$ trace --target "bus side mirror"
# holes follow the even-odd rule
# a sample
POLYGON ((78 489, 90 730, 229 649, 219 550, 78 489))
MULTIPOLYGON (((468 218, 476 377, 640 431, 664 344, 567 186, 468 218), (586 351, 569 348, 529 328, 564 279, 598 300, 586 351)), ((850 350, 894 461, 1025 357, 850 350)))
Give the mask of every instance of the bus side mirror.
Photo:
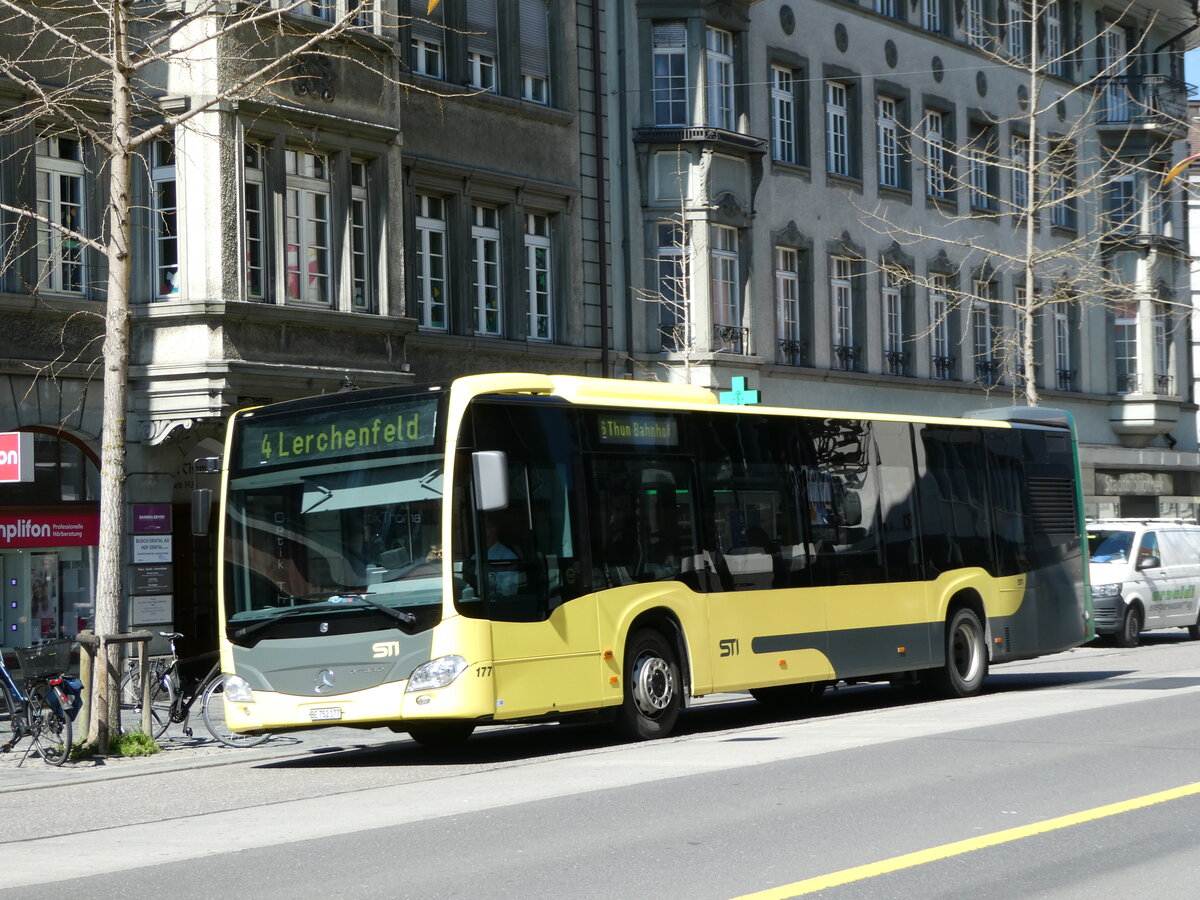
POLYGON ((212 491, 208 489, 195 489, 192 493, 192 535, 197 536, 207 536, 209 529, 209 524, 212 508, 212 491))
POLYGON ((502 451, 474 451, 472 457, 476 510, 483 512, 505 509, 509 506, 508 485, 508 470, 506 454, 502 451))

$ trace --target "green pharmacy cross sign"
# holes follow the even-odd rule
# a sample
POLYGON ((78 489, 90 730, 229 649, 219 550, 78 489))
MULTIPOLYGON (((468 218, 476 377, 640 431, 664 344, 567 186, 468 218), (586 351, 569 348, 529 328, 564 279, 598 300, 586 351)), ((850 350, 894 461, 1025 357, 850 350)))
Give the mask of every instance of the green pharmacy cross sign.
POLYGON ((731 381, 731 389, 727 391, 721 391, 718 395, 719 403, 726 405, 751 405, 760 403, 760 392, 756 390, 747 390, 745 377, 733 377, 731 381))

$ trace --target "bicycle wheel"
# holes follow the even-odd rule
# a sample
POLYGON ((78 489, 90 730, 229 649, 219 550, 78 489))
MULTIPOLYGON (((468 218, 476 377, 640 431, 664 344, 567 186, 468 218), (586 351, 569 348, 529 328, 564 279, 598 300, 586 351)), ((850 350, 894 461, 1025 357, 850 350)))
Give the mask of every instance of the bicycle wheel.
POLYGON ((18 718, 16 702, 6 684, 0 683, 0 752, 10 749, 18 736, 17 722, 18 718))
POLYGON ((62 765, 70 755, 72 744, 72 723, 63 710, 57 700, 51 697, 51 686, 42 681, 33 687, 30 698, 30 715, 32 727, 32 740, 44 762, 57 766, 62 765))
POLYGON ((218 674, 210 680, 204 688, 202 700, 202 717, 207 728, 214 738, 225 745, 237 748, 256 747, 269 739, 269 734, 241 734, 230 729, 227 724, 223 697, 225 678, 224 674, 218 674))
MULTIPOLYGON (((150 702, 151 736, 157 740, 164 735, 171 723, 171 712, 175 698, 175 690, 170 674, 162 674, 151 669, 150 702)), ((142 727, 142 705, 140 693, 140 674, 135 670, 127 672, 122 678, 121 687, 121 732, 141 731, 142 727)))

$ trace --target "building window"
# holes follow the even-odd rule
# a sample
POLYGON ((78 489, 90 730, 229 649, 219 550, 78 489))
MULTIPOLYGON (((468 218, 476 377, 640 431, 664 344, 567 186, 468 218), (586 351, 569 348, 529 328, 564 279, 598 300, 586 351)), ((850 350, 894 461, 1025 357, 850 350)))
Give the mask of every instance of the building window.
POLYGON ((993 384, 994 372, 992 306, 990 302, 992 295, 992 285, 985 281, 976 281, 975 286, 975 295, 971 307, 971 329, 972 351, 975 364, 975 373, 978 380, 985 384, 993 384))
POLYGON ((520 0, 519 13, 522 83, 522 98, 528 101, 545 105, 549 103, 549 12, 547 0, 520 0))
POLYGON ((1138 213, 1136 199, 1136 177, 1131 174, 1113 177, 1103 188, 1104 213, 1108 233, 1130 235, 1138 231, 1138 213))
POLYGON ((849 139, 849 89, 844 83, 828 80, 825 84, 825 104, 827 171, 831 174, 849 177, 852 173, 849 139))
POLYGON ((1015 214, 1024 215, 1028 210, 1030 198, 1029 189, 1029 152, 1030 144, 1028 138, 1013 135, 1010 140, 1010 155, 1012 202, 1015 214))
POLYGON ((924 140, 926 159, 926 191, 928 196, 936 198, 946 198, 948 194, 948 178, 944 114, 934 110, 926 110, 924 128, 924 140))
POLYGON ((244 149, 244 254, 246 262, 246 299, 262 300, 266 298, 265 256, 264 160, 265 148, 260 145, 248 143, 244 149))
POLYGON ((1053 226, 1067 228, 1075 228, 1075 146, 1071 141, 1057 140, 1049 142, 1048 151, 1047 170, 1049 174, 1048 199, 1051 209, 1051 221, 1053 226))
POLYGON ((904 340, 904 322, 902 298, 902 286, 905 280, 903 275, 899 272, 889 270, 883 273, 883 286, 882 290, 884 337, 884 371, 894 375, 906 375, 906 355, 903 348, 904 340))
POLYGON ((1131 99, 1127 75, 1129 64, 1126 35, 1123 29, 1116 26, 1110 25, 1102 31, 1098 38, 1100 47, 1099 71, 1100 81, 1105 85, 1102 99, 1104 121, 1112 123, 1121 123, 1130 121, 1131 99))
POLYGON ((443 6, 440 5, 427 12, 420 12, 427 6, 424 2, 413 0, 412 7, 413 13, 410 26, 411 68, 414 73, 439 80, 445 77, 444 70, 445 35, 443 15, 443 6))
POLYGON ((874 0, 874 11, 885 16, 894 18, 897 17, 897 12, 899 0, 874 0))
POLYGON ((1044 20, 1043 30, 1046 49, 1046 65, 1051 74, 1063 77, 1066 71, 1063 42, 1063 25, 1062 8, 1060 0, 1050 0, 1045 5, 1043 14, 1044 20))
POLYGON ((324 305, 331 305, 330 203, 329 160, 324 154, 288 149, 285 153, 286 189, 285 193, 286 295, 289 300, 324 305))
POLYGON ((967 160, 971 207, 979 209, 994 210, 996 203, 995 192, 997 174, 995 162, 994 133, 990 126, 977 126, 972 129, 971 138, 965 150, 967 160))
POLYGON ((741 326, 741 310, 739 284, 738 235, 736 228, 714 224, 711 228, 712 244, 711 254, 712 276, 712 305, 714 326, 741 326))
POLYGON ((657 240, 656 262, 659 311, 659 326, 662 349, 683 352, 691 345, 689 297, 689 282, 687 268, 689 257, 685 230, 676 222, 661 222, 656 224, 657 240))
POLYGON ((796 78, 793 69, 772 65, 771 70, 772 149, 774 160, 793 164, 798 163, 796 127, 797 123, 795 94, 796 78))
POLYGON ((1128 303, 1124 309, 1118 310, 1114 323, 1114 336, 1113 361, 1116 378, 1116 391, 1120 394, 1135 393, 1139 391, 1137 324, 1136 307, 1128 303))
POLYGON ((151 210, 153 253, 153 267, 155 278, 154 296, 157 300, 177 297, 180 291, 179 278, 177 196, 174 140, 159 140, 152 143, 150 149, 151 210))
POLYGON ((942 0, 922 0, 922 23, 925 30, 932 33, 941 34, 943 30, 942 4, 942 0))
POLYGON ((467 4, 467 40, 469 80, 470 86, 478 90, 493 92, 498 91, 498 50, 496 0, 471 0, 467 4))
POLYGON ((373 290, 371 274, 370 250, 371 244, 369 211, 367 187, 368 167, 363 160, 352 159, 350 163, 350 176, 351 186, 350 211, 351 302, 353 310, 368 311, 373 307, 373 290))
POLYGON ((1027 57, 1027 42, 1026 37, 1029 23, 1023 0, 1007 0, 1007 14, 1006 41, 1008 54, 1015 60, 1024 61, 1027 57))
POLYGON ((779 360, 792 365, 803 364, 806 356, 801 334, 799 279, 799 252, 793 248, 776 246, 774 253, 774 275, 778 332, 779 360))
POLYGON ((499 213, 497 208, 475 205, 473 209, 472 243, 473 247, 473 279, 475 332, 480 335, 501 336, 500 240, 499 213))
POLYGON ((929 276, 931 375, 936 379, 943 380, 950 378, 953 366, 953 362, 950 356, 949 323, 948 278, 940 273, 929 276))
POLYGON ((1154 393, 1161 395, 1173 393, 1170 371, 1170 349, 1168 337, 1169 333, 1169 314, 1165 306, 1161 304, 1155 304, 1153 323, 1154 349, 1154 393))
POLYGON ((526 286, 528 305, 528 334, 531 340, 550 341, 553 335, 550 219, 547 215, 527 214, 525 234, 526 286))
POLYGON ((730 32, 709 26, 706 30, 706 61, 708 125, 731 131, 736 129, 734 107, 734 85, 733 38, 730 32))
POLYGON ((854 345, 853 294, 852 296, 853 259, 836 256, 831 258, 830 288, 833 317, 833 365, 834 369, 849 370, 855 369, 857 349, 854 345))
POLYGON ((877 99, 877 129, 878 175, 880 185, 895 188, 901 188, 901 150, 899 128, 897 121, 897 101, 893 98, 881 95, 877 99))
POLYGON ((441 330, 447 329, 447 284, 446 251, 447 225, 444 199, 419 193, 416 198, 417 214, 415 219, 416 241, 416 287, 420 323, 423 328, 441 330))
POLYGON ((678 126, 688 124, 687 103, 688 91, 686 29, 682 21, 655 25, 653 29, 653 88, 654 124, 661 126, 678 126))
POLYGON ((1055 366, 1058 386, 1062 391, 1071 389, 1072 373, 1072 363, 1069 320, 1068 312, 1057 310, 1054 314, 1054 332, 1055 366))
POLYGON ((39 139, 36 161, 37 187, 39 289, 58 293, 83 293, 85 280, 84 246, 80 238, 84 224, 84 172, 82 143, 76 138, 59 135, 39 139))
POLYGON ((967 42, 977 47, 985 47, 987 28, 984 4, 985 0, 966 0, 964 31, 967 42))

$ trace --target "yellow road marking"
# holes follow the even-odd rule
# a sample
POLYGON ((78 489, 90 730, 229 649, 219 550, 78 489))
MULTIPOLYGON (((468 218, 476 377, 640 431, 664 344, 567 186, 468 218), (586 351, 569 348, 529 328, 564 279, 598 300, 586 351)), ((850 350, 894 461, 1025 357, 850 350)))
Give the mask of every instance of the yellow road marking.
POLYGON ((742 896, 734 900, 783 900, 808 894, 828 888, 853 882, 1049 832, 1116 815, 1185 797, 1200 794, 1200 782, 1116 803, 946 844, 872 863, 854 867, 742 896))

